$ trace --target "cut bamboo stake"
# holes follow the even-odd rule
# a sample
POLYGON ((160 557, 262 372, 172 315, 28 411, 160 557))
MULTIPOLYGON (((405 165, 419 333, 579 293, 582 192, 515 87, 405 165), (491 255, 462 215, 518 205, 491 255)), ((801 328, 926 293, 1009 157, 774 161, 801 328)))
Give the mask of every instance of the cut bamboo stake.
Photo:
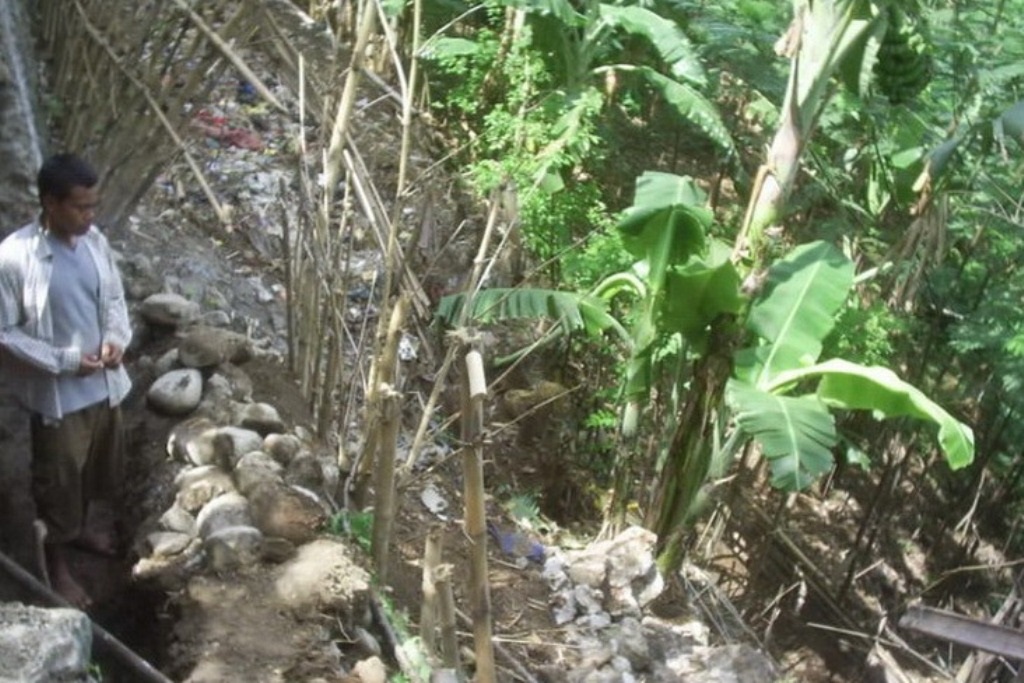
POLYGON ((436 574, 441 561, 442 551, 442 537, 438 528, 433 528, 426 534, 424 552, 421 589, 423 593, 420 615, 419 632, 424 649, 431 658, 437 654, 437 641, 436 636, 440 607, 436 574))
POLYGON ((434 574, 436 590, 439 600, 441 631, 441 649, 442 661, 445 666, 454 669, 458 672, 460 680, 464 680, 458 654, 456 611, 453 589, 451 579, 452 565, 445 564, 437 567, 434 574))
POLYGON ((378 391, 380 404, 382 409, 381 431, 375 469, 376 489, 376 497, 374 503, 374 517, 372 547, 377 580, 383 585, 387 584, 391 533, 397 505, 395 481, 395 454, 400 425, 400 394, 387 384, 382 384, 378 391))
POLYGON ((483 471, 483 400, 486 396, 486 379, 483 373, 482 359, 478 350, 470 348, 466 353, 465 368, 462 380, 463 402, 462 439, 463 443, 462 454, 465 508, 465 531, 471 544, 470 591, 476 661, 476 682, 481 683, 493 683, 496 679, 492 637, 491 605, 488 576, 485 495, 483 471))

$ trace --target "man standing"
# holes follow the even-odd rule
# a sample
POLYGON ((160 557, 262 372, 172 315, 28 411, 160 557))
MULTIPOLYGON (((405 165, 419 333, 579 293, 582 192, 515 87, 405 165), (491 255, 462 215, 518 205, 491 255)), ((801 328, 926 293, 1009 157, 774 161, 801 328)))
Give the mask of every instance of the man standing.
POLYGON ((92 223, 98 203, 98 175, 88 163, 73 154, 59 154, 45 161, 38 175, 41 216, 0 242, 0 348, 5 352, 2 369, 31 418, 32 462, 32 492, 39 518, 46 526, 46 558, 52 587, 75 606, 86 608, 90 598, 71 573, 66 547, 73 544, 106 554, 115 553, 118 544, 112 531, 87 527, 89 505, 104 503, 116 508, 122 495, 123 463, 120 405, 131 387, 121 360, 131 334, 122 283, 108 241, 92 223))

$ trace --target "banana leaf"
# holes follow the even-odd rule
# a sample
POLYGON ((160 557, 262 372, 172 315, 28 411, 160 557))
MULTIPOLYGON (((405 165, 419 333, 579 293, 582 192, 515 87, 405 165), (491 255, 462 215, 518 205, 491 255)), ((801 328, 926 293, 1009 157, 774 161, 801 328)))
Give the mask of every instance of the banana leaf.
MULTIPOLYGON (((566 291, 524 288, 495 288, 479 290, 474 298, 470 319, 479 324, 483 324, 513 319, 547 319, 559 322, 566 331, 584 330, 588 334, 596 336, 610 328, 626 341, 629 336, 618 321, 607 312, 605 302, 597 297, 566 291)), ((460 293, 443 297, 440 302, 435 317, 447 326, 453 327, 459 324, 466 296, 460 293)))
POLYGON ((741 381, 729 380, 726 391, 726 400, 734 412, 738 428, 758 442, 771 467, 773 485, 787 491, 803 490, 833 466, 832 448, 837 442, 834 418, 823 403, 814 396, 796 397, 780 396, 759 389, 741 381))
POLYGON ((668 103, 679 115, 682 119, 697 127, 726 152, 735 152, 735 144, 729 131, 722 119, 717 107, 694 88, 687 84, 672 79, 649 67, 644 66, 618 67, 625 71, 636 71, 642 74, 649 84, 658 90, 668 103))
POLYGON ((637 179, 634 203, 623 215, 618 224, 625 248, 637 258, 648 260, 656 278, 660 275, 656 262, 683 264, 690 256, 705 249, 706 232, 712 221, 711 212, 703 207, 706 196, 690 177, 647 171, 637 179))
POLYGON ((726 253, 713 249, 708 258, 692 258, 684 265, 670 268, 667 274, 665 302, 660 322, 666 332, 680 332, 697 352, 703 353, 706 346, 709 326, 715 318, 722 314, 739 312, 744 302, 739 288, 741 283, 739 274, 726 253))
POLYGON ((674 77, 683 79, 698 87, 707 86, 707 79, 699 56, 687 37, 675 22, 645 8, 633 5, 625 6, 602 4, 600 8, 601 17, 628 32, 646 38, 654 47, 663 61, 668 65, 674 77))
POLYGON ((764 341, 758 346, 740 351, 736 359, 736 373, 739 378, 762 388, 780 372, 810 365, 817 361, 822 349, 822 342, 834 326, 835 315, 845 300, 853 283, 854 271, 852 263, 829 243, 813 242, 796 248, 770 268, 763 292, 753 305, 747 323, 748 327, 764 341))
POLYGON ((813 366, 779 374, 766 389, 771 391, 811 379, 820 379, 817 389, 817 397, 828 406, 837 408, 870 410, 880 417, 887 418, 907 416, 931 422, 938 426, 938 440, 951 469, 958 469, 971 464, 974 456, 974 438, 972 429, 957 420, 918 389, 900 378, 890 369, 874 366, 868 367, 840 359, 832 359, 813 366))

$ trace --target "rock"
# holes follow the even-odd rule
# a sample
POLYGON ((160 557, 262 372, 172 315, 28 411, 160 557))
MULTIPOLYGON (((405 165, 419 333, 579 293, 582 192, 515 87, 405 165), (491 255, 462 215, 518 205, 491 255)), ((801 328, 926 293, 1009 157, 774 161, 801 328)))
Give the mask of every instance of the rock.
POLYGON ((566 569, 568 575, 572 582, 596 589, 600 589, 604 584, 607 573, 606 558, 606 543, 593 544, 582 551, 571 551, 566 555, 568 565, 566 569))
POLYGON ((198 370, 192 369, 183 369, 169 372, 158 378, 151 386, 147 394, 147 400, 151 407, 158 412, 169 415, 182 415, 193 411, 199 404, 202 397, 202 377, 198 370))
POLYGON ((296 553, 296 545, 285 539, 277 537, 270 537, 264 536, 260 550, 260 556, 262 561, 278 564, 286 561, 294 557, 296 553))
POLYGON ((609 542, 607 551, 608 572, 607 576, 608 588, 606 607, 613 615, 627 614, 639 616, 642 608, 655 599, 663 590, 664 582, 655 562, 654 549, 657 538, 655 534, 649 530, 634 526, 625 530, 609 542))
POLYGON ((187 325, 197 318, 200 312, 199 305, 177 294, 164 292, 151 295, 142 302, 139 309, 141 315, 148 323, 178 328, 187 325))
POLYGON ((0 681, 20 682, 45 681, 60 681, 68 683, 91 683, 94 679, 87 673, 91 660, 92 632, 90 621, 84 613, 71 609, 44 609, 13 603, 0 603, 0 681))
POLYGON ((158 522, 160 528, 167 531, 183 533, 194 537, 198 532, 198 526, 194 516, 176 504, 163 513, 158 522))
POLYGON ((381 660, 376 655, 357 663, 353 668, 353 672, 358 678, 361 683, 386 683, 388 679, 386 667, 381 660))
POLYGON ((161 284, 155 268, 147 257, 139 252, 123 258, 119 264, 122 274, 127 297, 135 301, 141 301, 160 292, 161 284))
POLYGON ((218 377, 222 378, 229 390, 229 397, 233 400, 244 403, 252 402, 253 384, 251 378, 239 367, 230 363, 225 363, 217 367, 213 377, 218 377))
POLYGON ((280 537, 297 544, 302 544, 313 539, 326 520, 327 515, 323 506, 314 495, 286 485, 271 483, 262 483, 249 493, 250 510, 255 524, 265 535, 280 537))
POLYGON ((226 328, 230 326, 231 322, 231 318, 229 314, 222 310, 213 310, 205 313, 201 316, 200 321, 203 324, 211 327, 226 328))
POLYGON ((211 500, 199 513, 196 518, 200 537, 205 538, 219 530, 233 526, 253 526, 248 500, 238 493, 226 493, 211 500))
POLYGON ((230 381, 224 376, 220 374, 212 374, 206 381, 204 385, 204 399, 216 404, 229 404, 233 399, 233 388, 230 381))
POLYGON ((216 462, 216 453, 214 441, 216 426, 212 421, 204 417, 194 417, 179 423, 171 430, 167 445, 167 454, 173 459, 190 463, 194 465, 208 465, 216 462))
POLYGON ((244 335, 221 328, 204 326, 194 328, 188 332, 179 345, 179 360, 185 367, 202 368, 217 366, 227 362, 236 363, 246 362, 252 358, 253 350, 251 341, 244 335))
POLYGON ((324 483, 324 472, 318 459, 311 452, 305 451, 294 458, 288 466, 285 475, 285 481, 290 484, 297 485, 307 489, 318 490, 324 483))
POLYGON ((231 475, 216 466, 208 465, 184 471, 177 477, 175 482, 178 487, 176 502, 184 509, 189 512, 194 513, 200 510, 212 500, 222 494, 236 491, 235 485, 231 475))
POLYGON ((567 552, 565 558, 567 574, 574 584, 587 586, 604 592, 604 608, 614 616, 628 615, 640 616, 642 608, 659 595, 665 584, 657 569, 653 551, 656 538, 653 533, 640 527, 630 527, 611 540, 594 543, 581 551, 567 552))
POLYGON ((205 537, 203 546, 206 553, 208 566, 215 571, 224 571, 257 563, 260 559, 263 536, 259 530, 250 526, 230 526, 218 530, 205 537))
POLYGON ((276 461, 282 465, 287 466, 291 461, 300 451, 302 447, 302 441, 296 436, 291 434, 275 433, 270 433, 264 438, 263 450, 272 456, 276 461))
POLYGON ((260 484, 282 482, 281 475, 284 468, 267 454, 261 451, 252 451, 240 458, 235 467, 233 475, 238 491, 247 496, 251 494, 260 484))
POLYGON ((202 544, 198 538, 192 538, 190 542, 181 553, 167 555, 155 554, 149 557, 142 558, 133 565, 131 573, 134 580, 141 582, 151 582, 164 591, 173 592, 180 590, 187 582, 191 576, 201 568, 203 559, 202 544))
POLYGON ((610 629, 607 637, 617 644, 616 654, 625 658, 633 671, 644 671, 649 667, 652 661, 651 649, 645 636, 643 628, 637 619, 630 617, 626 617, 610 629))
POLYGON ((324 611, 337 610, 345 616, 348 623, 366 623, 369 603, 370 575, 352 560, 350 551, 346 544, 333 539, 321 538, 300 547, 297 556, 280 567, 275 582, 275 591, 280 598, 298 612, 318 613, 324 611))
POLYGON ((150 549, 150 555, 161 557, 165 557, 182 553, 193 540, 193 536, 185 533, 164 531, 149 534, 146 538, 147 543, 150 549))
POLYGON ((241 458, 248 453, 261 450, 263 443, 263 438, 255 431, 229 426, 216 429, 218 450, 218 455, 223 457, 234 467, 241 458))
POLYGON ((247 403, 239 406, 234 422, 238 426, 255 431, 264 436, 274 433, 284 433, 285 425, 276 408, 268 403, 247 403))
POLYGON ((179 369, 179 359, 178 350, 176 347, 167 351, 163 354, 154 362, 153 370, 159 377, 175 369, 179 369))
POLYGON ((772 663, 765 654, 745 644, 731 644, 712 648, 697 648, 692 659, 683 666, 671 667, 675 673, 689 682, 700 683, 744 683, 748 681, 775 681, 778 677, 772 663))

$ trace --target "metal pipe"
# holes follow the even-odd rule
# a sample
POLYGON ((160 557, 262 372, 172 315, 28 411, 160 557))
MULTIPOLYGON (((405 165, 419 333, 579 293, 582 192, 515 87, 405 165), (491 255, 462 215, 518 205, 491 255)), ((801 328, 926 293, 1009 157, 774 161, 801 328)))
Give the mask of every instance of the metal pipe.
MULTIPOLYGON (((146 683, 174 683, 167 677, 108 632, 90 618, 93 636, 98 645, 120 662, 139 674, 139 681, 146 683)), ((44 585, 34 576, 2 552, 0 552, 0 567, 20 584, 31 591, 36 597, 53 606, 76 609, 63 598, 44 585)))

